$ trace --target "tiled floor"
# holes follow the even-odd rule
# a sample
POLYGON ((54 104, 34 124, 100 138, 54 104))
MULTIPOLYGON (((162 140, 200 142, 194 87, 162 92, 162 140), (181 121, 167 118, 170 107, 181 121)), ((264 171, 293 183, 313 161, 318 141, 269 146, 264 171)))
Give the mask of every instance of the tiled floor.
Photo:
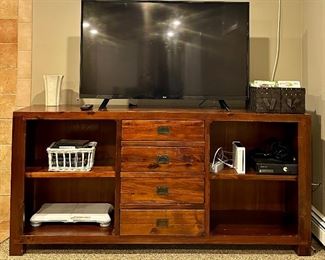
POLYGON ((9 237, 9 222, 0 222, 0 243, 9 237))

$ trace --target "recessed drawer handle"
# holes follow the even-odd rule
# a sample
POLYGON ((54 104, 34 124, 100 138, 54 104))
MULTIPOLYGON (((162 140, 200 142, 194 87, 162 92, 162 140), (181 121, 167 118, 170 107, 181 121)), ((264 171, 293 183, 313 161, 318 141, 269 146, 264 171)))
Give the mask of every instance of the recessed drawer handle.
POLYGON ((164 227, 168 227, 169 223, 168 219, 157 219, 156 222, 156 227, 161 227, 159 228, 164 227))
POLYGON ((169 191, 169 190, 168 186, 157 186, 156 189, 156 194, 159 195, 168 195, 169 191))
POLYGON ((171 133, 171 130, 169 126, 159 126, 157 129, 157 133, 160 135, 167 135, 171 133))
POLYGON ((157 158, 157 163, 160 164, 167 164, 169 163, 169 159, 168 155, 158 155, 157 158))

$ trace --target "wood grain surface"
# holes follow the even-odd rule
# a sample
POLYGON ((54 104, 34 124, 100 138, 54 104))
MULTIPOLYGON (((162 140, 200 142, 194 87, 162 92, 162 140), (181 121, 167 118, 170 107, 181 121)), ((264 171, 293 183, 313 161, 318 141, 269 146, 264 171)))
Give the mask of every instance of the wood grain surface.
POLYGON ((167 141, 202 141, 204 138, 204 121, 199 120, 195 121, 189 120, 185 121, 181 120, 122 120, 122 140, 151 141, 149 140, 160 141, 164 140, 167 141))
POLYGON ((147 146, 143 147, 135 146, 124 146, 121 150, 121 171, 169 171, 182 172, 186 171, 191 172, 204 172, 204 147, 163 147, 147 146), (162 160, 165 158, 167 160, 162 160))
POLYGON ((262 114, 241 110, 224 111, 216 109, 170 108, 143 108, 109 107, 107 111, 80 111, 79 107, 67 106, 54 107, 34 106, 14 112, 13 122, 11 196, 11 214, 10 255, 22 255, 26 245, 31 244, 231 244, 293 245, 298 255, 310 255, 311 237, 311 116, 306 114, 262 114), (270 138, 284 139, 291 145, 298 160, 298 174, 294 176, 260 176, 250 169, 246 176, 236 176, 233 171, 225 170, 219 175, 211 176, 208 168, 215 150, 220 146, 230 150, 232 140, 240 140, 248 151, 258 148, 270 138), (38 228, 31 228, 26 220, 45 202, 107 202, 115 205, 114 220, 110 228, 102 229, 98 225, 82 224, 48 224, 38 228), (62 138, 98 140, 92 178, 84 173, 50 173, 46 171, 47 157, 46 149, 50 143, 62 138))
POLYGON ((121 178, 121 205, 128 204, 136 204, 140 207, 145 204, 150 204, 154 205, 159 204, 183 204, 181 203, 193 204, 204 203, 204 178, 121 178))
POLYGON ((204 229, 204 210, 121 210, 121 230, 120 228, 121 235, 151 235, 158 236, 162 235, 195 236, 202 236, 204 229))

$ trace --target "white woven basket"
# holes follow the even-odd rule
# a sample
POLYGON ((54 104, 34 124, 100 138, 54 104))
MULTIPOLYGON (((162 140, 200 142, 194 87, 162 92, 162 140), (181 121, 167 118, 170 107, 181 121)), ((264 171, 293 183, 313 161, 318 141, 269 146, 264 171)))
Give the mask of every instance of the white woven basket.
POLYGON ((52 148, 55 142, 50 145, 47 149, 48 155, 49 171, 90 171, 93 167, 95 155, 95 149, 98 142, 90 142, 89 147, 85 148, 52 148))

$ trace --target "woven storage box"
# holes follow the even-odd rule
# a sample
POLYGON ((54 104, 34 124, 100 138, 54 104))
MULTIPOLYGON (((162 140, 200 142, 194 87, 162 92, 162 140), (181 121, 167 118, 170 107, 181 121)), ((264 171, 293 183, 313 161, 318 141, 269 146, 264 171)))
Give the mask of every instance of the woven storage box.
POLYGON ((47 149, 48 155, 49 171, 90 171, 93 166, 94 162, 95 154, 95 149, 98 142, 89 142, 89 147, 83 148, 53 148, 55 142, 50 145, 47 149))
POLYGON ((281 113, 294 113, 292 114, 301 113, 305 113, 305 89, 303 88, 281 88, 281 113))
POLYGON ((281 89, 279 88, 269 87, 271 88, 265 87, 250 87, 250 92, 249 109, 252 111, 262 113, 280 113, 281 109, 281 89))
POLYGON ((260 113, 289 113, 294 114, 305 113, 305 88, 295 88, 261 87, 250 87, 250 91, 249 110, 260 113))

